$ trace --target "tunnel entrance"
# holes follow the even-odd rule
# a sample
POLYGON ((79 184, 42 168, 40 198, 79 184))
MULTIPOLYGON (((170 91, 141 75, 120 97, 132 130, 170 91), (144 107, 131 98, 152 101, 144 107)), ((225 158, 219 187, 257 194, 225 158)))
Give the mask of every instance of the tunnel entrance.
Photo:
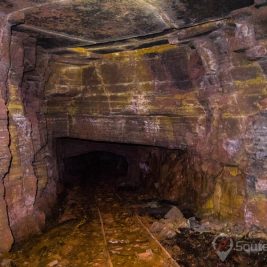
POLYGON ((128 173, 128 163, 126 158, 117 154, 111 152, 103 151, 92 151, 85 154, 64 159, 64 184, 67 186, 78 184, 83 185, 88 185, 91 183, 95 184, 95 183, 100 181, 104 182, 105 181, 108 183, 117 182, 127 177, 128 173))
POLYGON ((185 149, 170 149, 161 147, 140 145, 99 142, 68 138, 61 138, 56 140, 56 148, 59 170, 60 183, 65 187, 77 186, 81 185, 86 186, 94 185, 98 183, 109 184, 116 190, 134 190, 140 194, 144 194, 151 198, 157 198, 175 203, 183 209, 189 209, 193 210, 196 208, 197 194, 197 189, 193 181, 190 177, 188 171, 190 163, 188 159, 189 155, 185 149), (191 190, 192 194, 188 195, 186 190, 191 190), (177 187, 172 187, 175 182, 177 187))

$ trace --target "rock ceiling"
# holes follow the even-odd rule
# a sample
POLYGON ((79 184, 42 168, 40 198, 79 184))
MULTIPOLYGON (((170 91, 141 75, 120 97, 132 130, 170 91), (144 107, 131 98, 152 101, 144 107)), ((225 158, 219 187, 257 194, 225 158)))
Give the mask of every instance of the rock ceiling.
POLYGON ((225 0, 223 1, 213 0, 108 0, 0 0, 0 7, 1 13, 9 13, 19 11, 24 13, 24 20, 18 25, 14 27, 14 30, 28 32, 37 38, 40 45, 46 48, 53 48, 73 46, 91 46, 134 38, 142 38, 148 36, 156 36, 172 30, 176 30, 210 18, 219 18, 226 15, 229 11, 254 4, 252 0, 225 0))

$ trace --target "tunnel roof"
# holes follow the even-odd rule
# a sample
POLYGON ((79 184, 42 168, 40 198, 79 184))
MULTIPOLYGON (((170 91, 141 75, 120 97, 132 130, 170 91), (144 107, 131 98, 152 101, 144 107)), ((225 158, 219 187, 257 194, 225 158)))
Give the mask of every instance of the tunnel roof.
POLYGON ((14 27, 14 30, 19 31, 27 32, 38 39, 38 43, 45 48, 51 48, 67 46, 74 46, 93 45, 101 43, 112 42, 125 39, 157 34, 173 29, 178 29, 205 20, 222 17, 226 15, 232 10, 251 5, 255 1, 249 0, 226 0, 222 1, 214 0, 113 0, 0 0, 0 8, 2 13, 20 12, 25 13, 23 21, 14 27))

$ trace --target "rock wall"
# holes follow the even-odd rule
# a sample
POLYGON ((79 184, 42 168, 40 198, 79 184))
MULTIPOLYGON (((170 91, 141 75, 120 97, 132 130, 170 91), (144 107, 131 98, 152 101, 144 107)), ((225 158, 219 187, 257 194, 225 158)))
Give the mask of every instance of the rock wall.
MULTIPOLYGON (((45 55, 36 51, 36 44, 35 39, 31 38, 26 34, 18 33, 11 33, 11 28, 12 24, 8 21, 12 19, 11 15, 1 19, 1 52, 0 77, 1 85, 0 108, 1 112, 0 127, 1 138, 0 155, 0 236, 1 240, 0 245, 0 252, 5 251, 10 249, 14 240, 20 241, 33 234, 37 233, 44 227, 45 221, 45 214, 40 205, 41 196, 44 189, 41 186, 44 180, 48 180, 48 165, 44 158, 44 153, 46 146, 45 131, 45 127, 41 128, 43 121, 37 116, 42 113, 40 103, 42 99, 41 95, 44 88, 44 69, 47 69, 45 63, 47 60, 45 55)), ((49 201, 46 197, 46 206, 48 206, 49 201)))
POLYGON ((13 242, 13 237, 9 226, 9 222, 7 213, 7 209, 5 197, 5 190, 4 186, 3 181, 5 177, 8 172, 11 158, 9 147, 10 138, 8 128, 8 119, 6 103, 7 99, 7 86, 6 82, 10 63, 9 53, 10 31, 10 25, 6 17, 0 16, 0 56, 1 60, 0 69, 0 145, 0 209, 0 235, 1 239, 0 246, 0 251, 4 251, 10 249, 13 242))
MULTIPOLYGON (((259 3, 256 7, 235 11, 227 19, 200 24, 179 31, 169 40, 170 44, 117 53, 102 55, 101 59, 89 61, 78 65, 66 64, 53 60, 36 45, 36 40, 23 33, 11 33, 11 26, 18 18, 11 16, 0 16, 0 206, 0 251, 10 250, 14 239, 18 241, 41 230, 56 200, 59 188, 60 166, 57 161, 56 146, 57 138, 67 137, 80 139, 155 146, 181 150, 185 152, 167 152, 157 148, 139 153, 134 169, 138 164, 140 178, 149 190, 153 190, 162 197, 177 201, 184 205, 192 203, 191 207, 204 218, 218 218, 222 221, 244 224, 248 227, 252 226, 267 227, 267 170, 266 155, 267 147, 266 124, 267 53, 266 26, 267 8, 259 3)), ((87 53, 86 49, 76 48, 75 52, 83 55, 87 53)))
POLYGON ((42 100, 42 91, 44 84, 46 64, 47 60, 45 55, 39 54, 36 62, 36 45, 35 40, 24 34, 17 33, 12 35, 10 46, 11 65, 10 65, 7 82, 8 86, 8 98, 7 105, 9 117, 9 122, 8 127, 10 138, 10 150, 12 158, 8 173, 5 178, 4 183, 6 191, 5 198, 7 203, 10 226, 14 237, 17 242, 32 234, 40 231, 45 226, 45 215, 44 211, 40 209, 39 204, 44 189, 47 185, 49 164, 45 158, 46 145, 47 144, 45 127, 41 128, 44 124, 40 104, 42 100))
POLYGON ((44 96, 44 88, 50 73, 48 67, 50 56, 38 47, 36 48, 35 38, 32 42, 26 41, 26 45, 24 45, 24 74, 22 82, 22 87, 23 103, 26 115, 31 125, 31 129, 32 151, 33 157, 32 162, 32 166, 37 184, 35 195, 35 200, 34 207, 37 212, 37 216, 41 217, 42 221, 41 227, 44 224, 45 216, 50 214, 57 199, 57 189, 56 182, 58 178, 56 167, 57 158, 54 154, 55 150, 48 141, 47 124, 44 114, 45 107, 44 106, 45 101, 44 96))
POLYGON ((182 30, 169 42, 173 44, 105 55, 101 60, 92 61, 82 66, 71 65, 55 62, 51 64, 52 74, 46 87, 48 131, 49 139, 60 137, 68 137, 92 140, 154 145, 187 150, 187 156, 173 169, 177 174, 161 176, 160 180, 170 184, 169 188, 181 193, 185 190, 184 183, 178 186, 182 176, 187 178, 191 187, 200 190, 196 199, 198 212, 205 217, 214 217, 228 221, 266 227, 267 221, 264 213, 266 202, 265 186, 266 182, 266 56, 267 46, 264 38, 266 30, 264 23, 266 7, 258 9, 253 7, 234 12, 230 18, 222 21, 209 23, 182 30))

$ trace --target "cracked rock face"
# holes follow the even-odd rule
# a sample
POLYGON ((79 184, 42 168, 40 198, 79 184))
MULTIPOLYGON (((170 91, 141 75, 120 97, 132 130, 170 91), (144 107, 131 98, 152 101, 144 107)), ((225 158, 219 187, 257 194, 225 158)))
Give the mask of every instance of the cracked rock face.
POLYGON ((23 25, 18 26, 17 29, 34 33, 38 39, 40 44, 46 47, 56 46, 60 46, 62 42, 69 45, 74 44, 90 44, 102 42, 109 42, 139 36, 145 36, 161 32, 170 29, 184 27, 211 18, 220 17, 226 15, 232 10, 252 5, 253 1, 249 0, 227 1, 203 0, 199 1, 183 0, 166 0, 162 1, 156 0, 137 0, 139 1, 127 0, 122 1, 116 0, 111 1, 95 0, 64 0, 60 1, 56 0, 5 0, 0 2, 0 6, 5 13, 20 12, 24 14, 24 21, 23 25), (48 44, 47 41, 51 40, 51 36, 54 37, 53 43, 48 44))
MULTIPOLYGON (((5 242, 0 242, 0 251, 9 250, 14 240, 19 241, 43 229, 46 217, 50 214, 60 191, 61 166, 57 158, 55 142, 56 138, 67 138, 156 146, 174 149, 183 153, 167 152, 159 148, 141 149, 137 157, 127 151, 134 163, 131 167, 132 177, 141 177, 133 181, 167 199, 179 202, 182 207, 192 209, 203 218, 218 218, 223 222, 244 225, 248 228, 254 225, 266 229, 267 186, 266 159, 267 59, 266 20, 267 8, 264 1, 227 1, 187 1, 153 1, 126 1, 122 6, 121 1, 6 1, 0 1, 1 12, 0 26, 0 233, 5 242)), ((70 148, 81 152, 86 147, 83 143, 71 144, 70 148)))
POLYGON ((10 138, 8 128, 8 119, 6 103, 6 97, 7 87, 5 81, 6 77, 8 73, 8 68, 10 64, 9 53, 8 55, 10 36, 9 28, 5 25, 6 21, 4 19, 0 19, 0 42, 1 50, 0 54, 1 58, 0 77, 1 77, 0 86, 1 93, 0 96, 0 141, 1 139, 0 146, 0 233, 2 240, 0 244, 0 251, 5 251, 10 249, 13 242, 13 237, 10 230, 7 211, 6 206, 7 204, 5 198, 5 190, 3 182, 4 178, 8 172, 11 158, 9 147, 10 138))

